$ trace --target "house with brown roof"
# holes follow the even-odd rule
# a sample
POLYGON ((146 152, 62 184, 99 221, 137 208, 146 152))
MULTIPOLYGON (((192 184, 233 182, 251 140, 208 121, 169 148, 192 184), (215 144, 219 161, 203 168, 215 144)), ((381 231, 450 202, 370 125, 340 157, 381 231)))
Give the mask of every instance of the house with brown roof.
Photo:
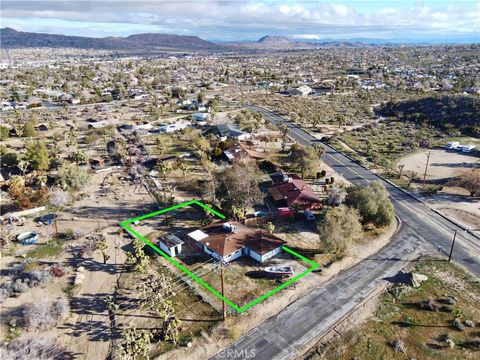
POLYGON ((231 163, 242 160, 247 159, 261 160, 266 158, 266 155, 258 152, 254 150, 250 149, 246 145, 239 142, 234 142, 231 146, 223 151, 223 157, 231 163))
POLYGON ((322 207, 322 202, 311 188, 301 179, 288 178, 287 181, 271 185, 267 190, 268 193, 278 207, 287 207, 292 208, 298 206, 304 209, 313 209, 322 207))
POLYGON ((249 154, 248 153, 242 146, 239 142, 235 142, 227 149, 223 151, 223 156, 230 162, 238 161, 249 158, 249 154))
POLYGON ((257 229, 253 229, 234 221, 225 222, 219 221, 187 234, 188 237, 193 240, 198 247, 217 260, 221 260, 225 262, 229 262, 242 256, 248 256, 261 263, 282 252, 281 248, 286 242, 265 230, 257 229))

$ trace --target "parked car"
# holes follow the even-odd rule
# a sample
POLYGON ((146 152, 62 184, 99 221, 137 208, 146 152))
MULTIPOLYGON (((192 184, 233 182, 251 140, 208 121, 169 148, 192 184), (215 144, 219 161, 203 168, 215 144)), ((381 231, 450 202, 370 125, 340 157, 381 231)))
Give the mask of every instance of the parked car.
POLYGON ((264 211, 259 210, 261 211, 256 211, 254 214, 255 217, 266 217, 267 215, 268 214, 264 211))
POLYGON ((304 212, 306 219, 310 221, 315 219, 314 214, 310 211, 306 210, 308 211, 304 211, 304 212))

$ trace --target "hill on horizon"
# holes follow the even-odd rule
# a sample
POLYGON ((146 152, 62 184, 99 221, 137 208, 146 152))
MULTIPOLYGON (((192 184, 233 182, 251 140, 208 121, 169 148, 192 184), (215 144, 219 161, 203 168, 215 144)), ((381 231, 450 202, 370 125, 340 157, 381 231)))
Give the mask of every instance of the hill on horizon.
POLYGON ((86 49, 125 50, 158 50, 162 48, 189 50, 214 50, 218 51, 227 49, 225 46, 216 44, 202 39, 196 36, 186 36, 170 34, 147 33, 141 34, 135 34, 125 37, 105 37, 101 38, 52 34, 28 32, 19 31, 7 27, 0 29, 0 42, 3 48, 23 48, 46 47, 59 48, 63 47, 70 48, 86 49))

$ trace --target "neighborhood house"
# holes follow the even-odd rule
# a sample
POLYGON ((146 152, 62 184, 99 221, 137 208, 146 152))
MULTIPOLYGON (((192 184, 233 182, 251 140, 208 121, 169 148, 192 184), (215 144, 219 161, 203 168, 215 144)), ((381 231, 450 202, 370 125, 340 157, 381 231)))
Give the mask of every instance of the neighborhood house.
POLYGON ((219 136, 221 141, 224 141, 230 138, 238 140, 244 140, 248 138, 249 136, 250 135, 240 130, 237 125, 233 124, 217 124, 213 130, 213 134, 214 133, 219 136))
POLYGON ((242 256, 248 256, 261 263, 280 253, 282 245, 286 244, 286 242, 264 230, 249 228, 237 222, 232 221, 224 223, 219 221, 189 233, 188 237, 194 240, 196 245, 208 254, 217 260, 221 260, 225 262, 229 262, 242 256))
POLYGON ((275 184, 270 186, 267 190, 269 194, 277 206, 284 207, 293 208, 297 206, 305 210, 308 209, 312 209, 321 208, 322 202, 315 193, 303 180, 289 178, 284 182, 275 184))

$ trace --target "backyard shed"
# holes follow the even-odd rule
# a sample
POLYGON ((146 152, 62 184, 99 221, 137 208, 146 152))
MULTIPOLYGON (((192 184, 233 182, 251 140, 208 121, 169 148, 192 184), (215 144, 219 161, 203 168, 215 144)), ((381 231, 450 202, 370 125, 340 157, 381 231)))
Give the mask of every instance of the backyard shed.
POLYGON ((175 235, 170 234, 160 237, 158 240, 160 249, 165 252, 168 256, 174 257, 180 254, 182 250, 182 244, 185 244, 184 243, 180 238, 175 235))

